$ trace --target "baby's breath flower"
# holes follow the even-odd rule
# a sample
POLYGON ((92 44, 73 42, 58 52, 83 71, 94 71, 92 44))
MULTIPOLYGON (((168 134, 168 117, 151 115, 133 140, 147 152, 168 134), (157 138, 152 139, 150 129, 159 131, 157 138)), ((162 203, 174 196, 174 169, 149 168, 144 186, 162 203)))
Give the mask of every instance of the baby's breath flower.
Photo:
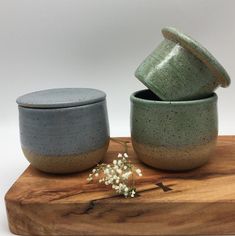
POLYGON ((131 197, 134 197, 135 195, 135 190, 132 190, 131 193, 131 197))
POLYGON ((110 185, 112 189, 114 189, 118 194, 122 194, 126 197, 135 197, 136 191, 134 185, 134 175, 142 176, 142 173, 140 169, 135 168, 127 158, 128 158, 128 154, 126 153, 123 154, 119 153, 118 156, 119 160, 115 160, 110 164, 98 164, 97 167, 92 170, 87 179, 88 182, 90 182, 96 177, 101 176, 101 177, 98 182, 106 185, 110 185), (130 178, 131 175, 131 180, 130 178))
POLYGON ((140 169, 136 169, 136 173, 140 176, 142 176, 142 173, 140 169))
POLYGON ((128 158, 128 154, 126 153, 124 153, 124 157, 127 158, 128 158))

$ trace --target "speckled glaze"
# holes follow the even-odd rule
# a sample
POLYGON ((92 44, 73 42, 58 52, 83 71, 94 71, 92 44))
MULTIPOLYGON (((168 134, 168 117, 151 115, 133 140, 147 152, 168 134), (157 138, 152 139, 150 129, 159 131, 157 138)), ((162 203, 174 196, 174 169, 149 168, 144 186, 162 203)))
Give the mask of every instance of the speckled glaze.
POLYGON ((36 92, 39 94, 28 94, 17 99, 19 114, 20 136, 22 149, 29 162, 36 168, 43 171, 51 173, 71 173, 85 170, 92 167, 101 161, 107 150, 109 142, 109 129, 106 105, 105 95, 102 91, 87 89, 55 89, 53 90, 36 92), (46 99, 47 93, 50 99, 46 99), (84 96, 86 93, 91 95, 84 96), (89 96, 92 98, 90 101, 89 96))
POLYGON ((227 87, 230 83, 230 79, 228 74, 219 62, 201 45, 190 37, 171 27, 162 29, 162 33, 165 38, 161 43, 140 65, 135 72, 135 76, 153 92, 163 100, 169 101, 198 99, 209 96, 218 86, 227 87))
POLYGON ((217 108, 217 96, 215 93, 204 99, 188 101, 180 101, 174 102, 160 101, 158 97, 149 90, 142 90, 131 95, 131 134, 133 147, 139 159, 148 165, 159 169, 179 171, 192 169, 200 166, 206 163, 212 155, 216 145, 216 141, 218 133, 217 108))

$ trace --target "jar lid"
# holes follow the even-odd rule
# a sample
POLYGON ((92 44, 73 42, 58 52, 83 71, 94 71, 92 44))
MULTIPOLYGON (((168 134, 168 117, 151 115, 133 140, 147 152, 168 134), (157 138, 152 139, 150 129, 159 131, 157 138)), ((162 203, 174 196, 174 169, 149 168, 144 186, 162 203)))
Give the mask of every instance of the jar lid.
POLYGON ((88 88, 60 88, 56 89, 51 89, 38 91, 26 94, 17 98, 16 102, 20 106, 32 108, 63 108, 68 107, 79 106, 96 103, 97 102, 105 100, 106 94, 103 92, 99 90, 88 88))
POLYGON ((229 76, 224 68, 209 51, 198 42, 189 36, 172 27, 166 27, 162 29, 162 33, 165 38, 175 42, 176 43, 180 44, 180 45, 188 50, 193 54, 206 65, 213 74, 220 82, 219 84, 224 88, 229 86, 231 81, 229 76))

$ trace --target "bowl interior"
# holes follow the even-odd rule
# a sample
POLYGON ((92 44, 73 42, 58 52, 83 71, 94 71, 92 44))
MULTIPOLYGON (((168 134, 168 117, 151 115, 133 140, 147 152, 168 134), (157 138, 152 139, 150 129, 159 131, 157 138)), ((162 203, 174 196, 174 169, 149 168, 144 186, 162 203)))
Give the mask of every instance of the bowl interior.
POLYGON ((153 101, 162 101, 159 97, 150 90, 146 89, 147 90, 142 90, 135 93, 135 97, 141 99, 153 101))

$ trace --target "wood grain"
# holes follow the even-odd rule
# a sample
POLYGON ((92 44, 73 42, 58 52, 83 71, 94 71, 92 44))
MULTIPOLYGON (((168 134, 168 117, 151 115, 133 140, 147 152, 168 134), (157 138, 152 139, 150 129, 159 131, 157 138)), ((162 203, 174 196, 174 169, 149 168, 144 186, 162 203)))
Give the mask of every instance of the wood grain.
MULTIPOLYGON (((136 180, 139 196, 133 199, 127 199, 116 195, 108 188, 96 183, 89 184, 85 181, 89 172, 70 175, 51 175, 40 172, 29 166, 26 170, 9 190, 5 197, 9 226, 12 233, 23 235, 140 235, 210 235, 235 234, 235 136, 221 136, 218 140, 218 145, 213 159, 206 165, 196 170, 185 172, 170 172, 158 171, 142 164, 137 160, 132 148, 129 138, 117 138, 128 141, 130 159, 143 170, 143 177, 136 180)), ((104 162, 111 162, 123 148, 118 142, 112 141, 104 162)))

